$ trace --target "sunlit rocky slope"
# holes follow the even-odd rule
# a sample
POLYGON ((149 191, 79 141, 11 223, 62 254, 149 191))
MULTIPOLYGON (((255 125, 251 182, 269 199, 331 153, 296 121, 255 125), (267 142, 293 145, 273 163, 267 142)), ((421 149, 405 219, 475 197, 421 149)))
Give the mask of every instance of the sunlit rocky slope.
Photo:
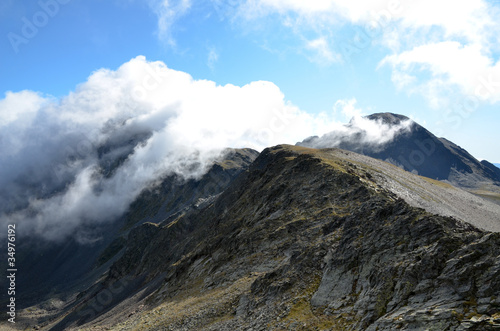
POLYGON ((434 214, 405 202, 403 190, 414 197, 410 202, 415 205, 440 199, 454 189, 435 181, 414 175, 384 162, 368 162, 369 158, 338 150, 321 150, 290 146, 277 146, 266 150, 220 194, 197 206, 171 215, 161 223, 145 223, 131 230, 117 259, 100 280, 67 302, 60 312, 38 325, 43 329, 190 330, 287 330, 366 330, 422 329, 451 330, 460 329, 485 330, 500 326, 500 234, 482 230, 472 225, 498 227, 494 209, 485 223, 467 222, 467 213, 460 215, 465 221, 434 214))

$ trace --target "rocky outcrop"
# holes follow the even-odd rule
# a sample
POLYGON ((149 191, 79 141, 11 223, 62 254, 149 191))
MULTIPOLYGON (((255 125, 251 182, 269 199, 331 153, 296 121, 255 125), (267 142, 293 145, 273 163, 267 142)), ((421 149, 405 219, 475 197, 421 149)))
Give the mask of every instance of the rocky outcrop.
POLYGON ((91 320, 66 319, 58 324, 58 328, 83 328, 102 327, 120 330, 146 329, 159 330, 284 330, 392 330, 396 329, 483 330, 500 327, 500 234, 480 230, 469 224, 452 218, 434 215, 410 205, 374 181, 371 175, 335 153, 299 147, 280 146, 264 150, 247 171, 243 172, 212 202, 167 220, 158 226, 146 223, 130 234, 126 253, 112 267, 103 284, 115 284, 122 279, 141 280, 121 303, 113 301, 91 320))

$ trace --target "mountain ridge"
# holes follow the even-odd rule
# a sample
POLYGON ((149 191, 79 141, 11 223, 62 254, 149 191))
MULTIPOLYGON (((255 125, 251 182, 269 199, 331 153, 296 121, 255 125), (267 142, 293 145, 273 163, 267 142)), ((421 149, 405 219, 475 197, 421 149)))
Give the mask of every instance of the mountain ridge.
POLYGON ((101 327, 119 330, 132 330, 142 327, 180 329, 223 330, 262 328, 388 330, 399 328, 482 328, 500 326, 497 313, 500 302, 494 295, 500 288, 496 275, 500 272, 500 234, 482 231, 467 223, 449 217, 437 216, 410 205, 373 179, 377 171, 359 167, 340 150, 319 150, 294 146, 281 145, 264 150, 247 170, 243 172, 211 203, 166 220, 160 224, 145 223, 130 232, 125 252, 102 281, 80 294, 71 311, 45 327, 55 330, 78 328, 83 330, 101 327), (121 288, 104 307, 99 298, 117 288, 121 288))
MULTIPOLYGON (((191 329, 214 330, 255 329, 329 329, 378 330, 435 328, 440 329, 486 329, 500 326, 500 284, 497 280, 500 269, 500 196, 493 190, 498 169, 486 161, 478 162, 465 150, 443 138, 438 138, 403 115, 384 113, 369 115, 366 120, 393 131, 393 139, 372 149, 372 155, 394 155, 383 160, 344 149, 281 145, 267 148, 260 153, 249 149, 228 149, 212 164, 201 178, 184 179, 174 176, 160 177, 154 187, 144 190, 107 235, 107 242, 98 248, 72 247, 69 242, 56 258, 46 257, 42 248, 32 268, 41 268, 39 273, 24 270, 35 280, 58 264, 51 282, 43 281, 33 305, 19 308, 19 328, 35 326, 43 330, 80 330, 191 329), (452 166, 441 181, 404 170, 403 159, 418 151, 431 161, 444 150, 448 151, 437 165, 452 166), (82 277, 64 278, 67 269, 76 274, 82 271, 82 277), (466 185, 475 180, 482 185, 466 185)), ((340 145, 366 152, 374 144, 355 145, 367 138, 354 119, 347 126, 354 130, 353 141, 341 141, 340 145)), ((303 141, 311 144, 324 137, 310 137, 303 141)))

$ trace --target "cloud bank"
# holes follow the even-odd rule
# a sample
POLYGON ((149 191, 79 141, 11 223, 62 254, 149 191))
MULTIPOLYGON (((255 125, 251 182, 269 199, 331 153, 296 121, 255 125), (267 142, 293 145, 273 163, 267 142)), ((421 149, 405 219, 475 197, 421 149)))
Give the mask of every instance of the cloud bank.
POLYGON ((250 147, 258 150, 281 143, 292 143, 306 136, 330 131, 335 121, 324 114, 314 116, 302 111, 285 100, 279 88, 270 82, 258 81, 241 87, 232 85, 220 86, 211 81, 194 79, 186 73, 169 69, 163 62, 149 62, 140 55, 115 70, 102 69, 95 72, 73 92, 59 100, 32 91, 8 92, 0 102, 0 201, 0 224, 17 223, 21 233, 40 236, 50 240, 61 240, 73 235, 82 242, 94 240, 88 237, 88 229, 119 217, 144 188, 152 185, 163 176, 175 173, 186 178, 200 177, 225 147, 250 147))

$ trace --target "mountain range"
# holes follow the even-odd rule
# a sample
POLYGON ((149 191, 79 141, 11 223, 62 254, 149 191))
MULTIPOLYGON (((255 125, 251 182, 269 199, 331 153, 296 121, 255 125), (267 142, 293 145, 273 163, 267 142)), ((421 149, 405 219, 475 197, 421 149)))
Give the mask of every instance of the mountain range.
POLYGON ((19 310, 16 327, 49 330, 235 330, 392 330, 396 329, 485 330, 500 327, 500 169, 485 161, 480 162, 463 149, 443 138, 438 138, 421 126, 401 115, 385 113, 367 116, 366 120, 393 131, 389 140, 375 143, 351 121, 349 134, 333 133, 320 137, 310 137, 295 146, 281 145, 268 148, 260 153, 250 149, 229 149, 198 179, 185 180, 175 175, 167 176, 145 191, 131 204, 127 213, 101 227, 102 239, 86 246, 71 239, 61 244, 27 239, 19 249, 18 264, 24 266, 18 282, 19 310))

